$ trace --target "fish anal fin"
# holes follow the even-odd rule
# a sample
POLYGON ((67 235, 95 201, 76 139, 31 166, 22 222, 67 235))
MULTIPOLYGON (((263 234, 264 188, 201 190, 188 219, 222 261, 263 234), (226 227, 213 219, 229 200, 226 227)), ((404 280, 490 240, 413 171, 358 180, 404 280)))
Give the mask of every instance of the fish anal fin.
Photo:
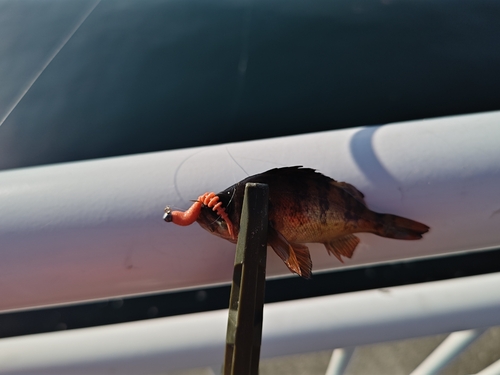
POLYGON ((308 247, 301 244, 291 244, 277 231, 273 227, 268 227, 268 243, 282 260, 291 272, 295 273, 304 278, 311 278, 312 264, 308 247))
POLYGON ((337 259, 343 263, 342 256, 349 258, 353 256, 354 251, 360 241, 359 238, 351 234, 335 238, 329 241, 324 243, 327 250, 330 255, 334 255, 337 259))

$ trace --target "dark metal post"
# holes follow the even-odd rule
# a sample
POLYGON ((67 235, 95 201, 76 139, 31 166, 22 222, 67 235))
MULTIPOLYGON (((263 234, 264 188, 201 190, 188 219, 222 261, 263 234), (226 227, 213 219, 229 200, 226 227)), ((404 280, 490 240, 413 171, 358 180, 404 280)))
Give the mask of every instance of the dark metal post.
POLYGON ((265 287, 265 274, 267 250, 268 202, 268 188, 267 184, 247 183, 245 189, 245 193, 240 223, 240 229, 238 239, 230 300, 225 357, 223 371, 223 375, 249 375, 258 374, 262 329, 263 308, 265 287))

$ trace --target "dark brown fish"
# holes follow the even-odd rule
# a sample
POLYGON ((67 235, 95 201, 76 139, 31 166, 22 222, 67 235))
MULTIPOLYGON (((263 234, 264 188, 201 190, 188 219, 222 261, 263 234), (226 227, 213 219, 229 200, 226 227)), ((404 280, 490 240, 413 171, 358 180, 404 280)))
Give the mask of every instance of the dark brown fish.
POLYGON ((377 213, 367 208, 363 194, 352 185, 344 182, 338 182, 312 169, 295 166, 272 169, 263 173, 251 176, 217 194, 207 193, 199 197, 190 209, 183 213, 166 208, 164 219, 182 225, 188 225, 196 220, 203 228, 217 236, 236 243, 239 227, 245 184, 249 182, 264 183, 269 186, 269 209, 268 243, 292 272, 306 278, 311 276, 312 264, 308 248, 304 243, 323 243, 328 252, 341 261, 343 257, 351 258, 356 247, 360 241, 353 233, 366 232, 389 238, 409 240, 421 239, 423 234, 429 230, 428 226, 412 220, 394 215, 377 213))

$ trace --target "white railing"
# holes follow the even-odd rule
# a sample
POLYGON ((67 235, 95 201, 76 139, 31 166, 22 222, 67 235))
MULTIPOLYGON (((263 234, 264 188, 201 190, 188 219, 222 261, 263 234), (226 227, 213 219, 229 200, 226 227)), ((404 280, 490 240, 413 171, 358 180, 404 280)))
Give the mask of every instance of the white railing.
MULTIPOLYGON (((348 347, 463 330, 477 329, 500 324, 500 273, 464 278, 322 297, 276 303, 265 305, 263 331, 262 358, 271 358, 285 355, 348 347)), ((150 374, 162 371, 208 366, 219 368, 222 362, 227 321, 227 309, 137 322, 12 338, 0 339, 0 374, 20 373, 25 374, 83 374, 104 373, 107 368, 121 374, 150 374)), ((434 365, 422 364, 426 369, 415 373, 432 373, 429 369, 440 365, 454 356, 476 333, 453 334, 428 360, 434 365)))
MULTIPOLYGON (((311 245, 314 271, 500 246, 500 125, 500 112, 410 122, 376 127, 359 128, 258 141, 6 171, 0 173, 0 283, 1 287, 0 311, 130 295, 230 282, 234 257, 234 245, 208 234, 197 225, 185 228, 167 224, 161 219, 165 204, 185 208, 203 192, 221 190, 250 174, 285 165, 302 165, 315 168, 336 179, 350 182, 364 193, 369 207, 375 210, 402 215, 429 225, 432 230, 419 241, 398 241, 360 233, 361 242, 353 258, 342 264, 327 254, 322 245, 311 245)), ((268 276, 289 275, 288 270, 276 255, 268 256, 268 276)))
MULTIPOLYGON (((421 257, 500 246, 500 112, 481 114, 337 131, 258 141, 0 172, 0 294, 0 311, 12 310, 230 282, 234 255, 234 246, 208 234, 196 225, 186 228, 166 224, 161 220, 164 204, 186 208, 202 191, 218 191, 251 174, 282 165, 302 165, 315 168, 334 178, 352 183, 364 193, 371 209, 402 215, 428 224, 432 229, 421 241, 405 242, 385 239, 367 234, 359 235, 362 241, 353 259, 346 262, 347 267, 407 258, 421 257)), ((437 282, 270 304, 265 307, 263 357, 324 350, 440 333, 477 329, 500 324, 500 275, 493 274, 437 282)), ((0 373, 50 374, 63 373, 98 373, 110 368, 119 373, 145 373, 162 370, 221 364, 227 314, 224 310, 154 320, 0 340, 0 373)), ((455 334, 414 372, 434 373, 480 331, 455 334)), ((328 257, 322 246, 311 246, 315 271, 341 267, 335 259, 328 257)), ((349 349, 334 355, 329 371, 339 373, 348 363, 349 349)), ((288 271, 277 257, 269 256, 268 276, 288 275, 288 271)), ((498 364, 484 370, 485 375, 498 370, 498 364)))

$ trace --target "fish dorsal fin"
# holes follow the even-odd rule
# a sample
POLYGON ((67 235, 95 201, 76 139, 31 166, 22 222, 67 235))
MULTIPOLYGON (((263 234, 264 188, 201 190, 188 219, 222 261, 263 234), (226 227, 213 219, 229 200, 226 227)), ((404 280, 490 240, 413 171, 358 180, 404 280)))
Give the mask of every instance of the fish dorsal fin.
POLYGON ((291 272, 295 273, 307 279, 311 277, 312 263, 308 247, 301 244, 291 244, 280 233, 270 226, 268 227, 268 243, 287 266, 291 272))
POLYGON ((333 254, 337 259, 343 263, 342 256, 349 258, 351 258, 353 254, 355 249, 360 241, 359 238, 351 234, 336 238, 324 243, 325 246, 329 254, 332 255, 333 254))
POLYGON ((364 194, 352 185, 350 183, 334 181, 332 179, 331 184, 338 187, 342 189, 351 195, 357 200, 362 203, 366 206, 366 202, 364 200, 364 194))

